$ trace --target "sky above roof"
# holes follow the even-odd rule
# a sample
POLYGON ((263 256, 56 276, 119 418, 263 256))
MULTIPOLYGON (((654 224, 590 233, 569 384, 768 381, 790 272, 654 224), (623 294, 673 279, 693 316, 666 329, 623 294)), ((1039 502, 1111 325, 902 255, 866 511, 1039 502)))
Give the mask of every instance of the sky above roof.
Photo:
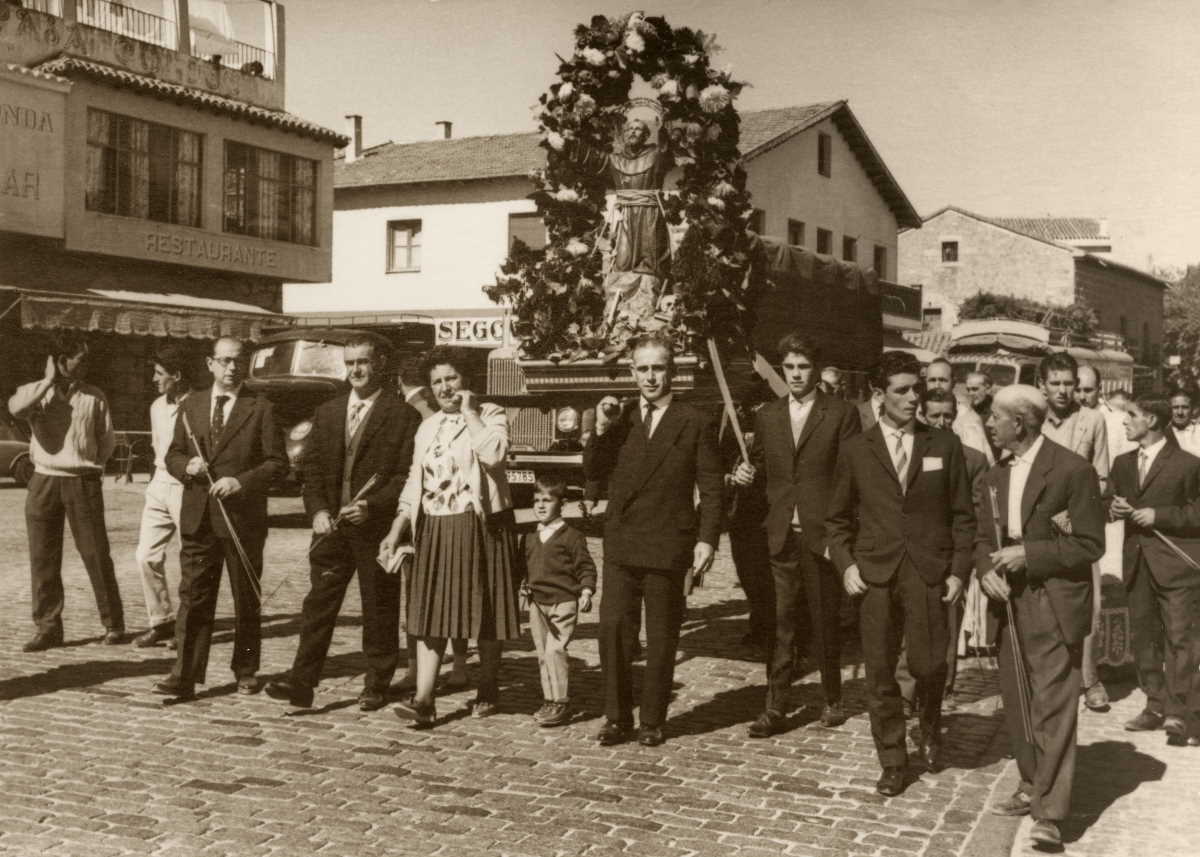
MULTIPOLYGON (((846 99, 905 192, 923 216, 951 204, 994 217, 1082 216, 1108 219, 1115 257, 1140 267, 1200 263, 1200 65, 1193 60, 1200 22, 1189 0, 916 0, 902 4, 887 0, 661 0, 645 11, 717 35, 723 63, 751 85, 738 102, 746 110, 846 99)), ((438 120, 453 120, 455 137, 534 130, 529 108, 554 78, 556 54, 571 51, 573 26, 597 13, 620 15, 628 8, 578 0, 342 0, 284 0, 287 11, 287 108, 307 119, 341 131, 346 113, 363 114, 365 145, 436 138, 438 120)))

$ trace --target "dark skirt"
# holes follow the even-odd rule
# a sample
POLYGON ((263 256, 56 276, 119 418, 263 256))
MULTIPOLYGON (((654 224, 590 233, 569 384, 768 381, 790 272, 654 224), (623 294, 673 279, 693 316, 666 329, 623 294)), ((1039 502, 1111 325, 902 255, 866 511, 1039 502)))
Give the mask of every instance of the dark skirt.
POLYGON ((451 515, 424 515, 420 517, 415 544, 415 556, 408 594, 406 615, 407 633, 419 637, 503 640, 520 639, 517 586, 515 521, 512 511, 501 512, 484 520, 474 511, 451 515))

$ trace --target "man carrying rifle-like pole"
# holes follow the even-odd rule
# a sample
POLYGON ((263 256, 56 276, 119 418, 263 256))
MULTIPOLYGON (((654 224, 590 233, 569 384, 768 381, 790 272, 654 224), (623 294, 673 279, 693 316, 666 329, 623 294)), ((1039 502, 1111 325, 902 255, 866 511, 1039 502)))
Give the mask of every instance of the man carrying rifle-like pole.
POLYGON ((267 535, 267 492, 272 481, 286 470, 283 435, 276 423, 271 403, 243 387, 249 364, 242 342, 225 336, 217 340, 206 362, 214 380, 211 388, 194 393, 181 405, 166 463, 169 473, 184 484, 181 512, 181 579, 176 627, 177 656, 170 676, 154 685, 153 692, 181 700, 193 699, 196 683, 204 684, 222 567, 228 570, 235 611, 234 649, 231 666, 239 693, 256 693, 261 643, 260 613, 263 546, 267 535))
POLYGON ((1030 836, 1034 846, 1056 848, 1063 845, 1058 825, 1068 816, 1074 767, 1083 644, 1092 627, 1092 565, 1104 552, 1104 515, 1097 474, 1086 460, 1041 434, 1049 404, 1042 392, 1028 385, 1009 385, 996 393, 987 426, 993 444, 1012 453, 986 473, 984 490, 995 489, 1003 546, 996 549, 996 521, 988 503, 981 510, 976 541, 976 565, 982 590, 997 604, 1009 602, 1016 627, 1003 610, 1000 621, 1000 684, 1009 733, 1020 774, 1019 789, 992 807, 994 814, 1034 816, 1030 836), (1015 659, 1023 655, 1023 671, 1015 659), (1033 735, 1026 738, 1026 720, 1033 735))

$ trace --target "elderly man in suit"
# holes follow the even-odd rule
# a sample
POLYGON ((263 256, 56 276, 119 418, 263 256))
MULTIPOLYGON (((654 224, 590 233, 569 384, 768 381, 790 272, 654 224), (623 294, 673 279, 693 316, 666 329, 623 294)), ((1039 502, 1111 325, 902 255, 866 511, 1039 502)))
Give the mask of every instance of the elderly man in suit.
POLYGON ((675 398, 671 385, 674 369, 671 341, 653 333, 632 340, 632 375, 640 394, 636 403, 622 413, 615 399, 602 400, 598 408, 595 431, 584 446, 583 467, 589 481, 609 480, 604 541, 604 566, 599 622, 600 651, 606 720, 597 737, 602 746, 621 743, 632 737, 632 663, 640 613, 645 603, 647 645, 637 741, 646 746, 661 745, 689 579, 704 573, 711 563, 719 535, 722 506, 723 474, 714 425, 699 410, 675 398), (699 509, 693 502, 698 491, 699 509))
POLYGON ((883 771, 876 790, 887 797, 900 794, 906 786, 908 758, 900 691, 895 675, 901 638, 907 634, 909 669, 916 679, 921 702, 919 748, 929 771, 941 768, 940 712, 947 665, 948 631, 945 605, 957 602, 971 568, 971 550, 975 521, 961 441, 950 432, 933 429, 915 420, 920 394, 920 363, 905 351, 884 353, 876 373, 876 386, 883 391, 883 416, 872 429, 847 441, 841 449, 825 532, 833 562, 841 572, 846 593, 860 598, 860 629, 872 734, 883 771))
POLYGON ((235 611, 234 649, 231 666, 239 693, 256 693, 261 646, 260 599, 263 548, 267 534, 267 492, 271 483, 287 469, 283 436, 275 420, 271 402, 243 387, 249 364, 242 341, 224 336, 216 341, 206 364, 214 379, 211 388, 192 393, 182 404, 165 464, 170 474, 184 484, 181 512, 181 579, 176 627, 177 660, 169 677, 154 684, 154 692, 183 700, 194 698, 196 683, 204 684, 223 565, 229 576, 235 611), (235 540, 240 540, 249 566, 242 561, 235 540))
POLYGON ((833 728, 847 719, 842 707, 839 620, 841 582, 827 556, 824 521, 839 454, 846 440, 860 433, 860 419, 853 404, 823 393, 816 385, 820 355, 814 343, 798 334, 789 334, 778 343, 781 373, 788 387, 789 394, 763 407, 756 416, 752 463, 742 462, 734 473, 734 482, 749 487, 758 479, 764 479, 768 504, 766 524, 774 595, 774 632, 768 649, 767 676, 768 685, 765 709, 748 729, 750 738, 765 738, 784 730, 790 706, 790 689, 796 664, 797 630, 804 625, 801 610, 809 610, 810 651, 819 664, 825 703, 821 715, 822 724, 833 728))
POLYGON ((1092 566, 1104 549, 1104 517, 1097 474, 1087 461, 1044 435, 1043 426, 1048 407, 1044 394, 1029 385, 1010 385, 998 391, 987 426, 996 444, 1012 453, 1007 460, 993 467, 985 478, 985 490, 995 493, 999 522, 993 516, 990 502, 983 508, 976 539, 976 571, 984 592, 997 603, 1012 601, 1015 628, 1002 617, 1000 629, 1000 680, 1008 731, 1020 774, 1019 790, 991 807, 994 813, 1005 815, 1033 814, 1034 824, 1030 834, 1035 846, 1061 847, 1059 823, 1068 816, 1074 767, 1083 646, 1092 626, 1092 566), (1028 686, 1020 688, 1014 653, 1014 633, 1019 642, 1027 674, 1028 686), (1032 742, 1024 734, 1022 704, 1028 698, 1032 742), (1003 546, 995 545, 998 522, 1003 546))
POLYGON ((310 707, 334 630, 337 616, 351 578, 357 573, 362 607, 362 639, 367 668, 358 702, 362 711, 381 709, 398 662, 400 577, 385 572, 376 559, 379 543, 388 530, 411 463, 414 435, 421 417, 383 384, 389 356, 384 342, 365 334, 348 339, 343 349, 350 391, 316 408, 309 452, 305 457, 304 504, 312 520, 313 541, 310 550, 310 590, 303 603, 300 640, 289 677, 267 683, 266 693, 300 707, 310 707))
MULTIPOLYGON (((1170 407, 1167 401, 1137 398, 1126 407, 1126 433, 1139 447, 1118 457, 1113 466, 1110 517, 1126 521, 1123 579, 1128 593, 1134 656, 1139 682, 1146 697, 1145 709, 1125 725, 1129 731, 1146 731, 1163 728, 1170 743, 1184 743, 1189 736, 1187 697, 1196 674, 1200 640, 1200 546, 1200 459, 1166 441, 1165 432, 1170 422, 1170 407), (1191 560, 1177 554, 1155 531, 1168 539, 1191 560)), ((1196 730, 1197 723, 1192 723, 1190 737, 1200 737, 1196 730)))
MULTIPOLYGON (((1077 361, 1068 352, 1058 352, 1047 356, 1039 365, 1041 388, 1047 400, 1048 410, 1042 430, 1046 436, 1089 461, 1097 474, 1102 492, 1106 491, 1110 464, 1106 424, 1098 410, 1082 407, 1075 397, 1079 367, 1077 361)), ((1108 694, 1099 678, 1093 646, 1093 638, 1090 634, 1084 645, 1082 669, 1085 705, 1089 710, 1101 712, 1109 710, 1108 694)), ((1093 570, 1093 628, 1098 625, 1101 612, 1101 570, 1098 562, 1093 570)))

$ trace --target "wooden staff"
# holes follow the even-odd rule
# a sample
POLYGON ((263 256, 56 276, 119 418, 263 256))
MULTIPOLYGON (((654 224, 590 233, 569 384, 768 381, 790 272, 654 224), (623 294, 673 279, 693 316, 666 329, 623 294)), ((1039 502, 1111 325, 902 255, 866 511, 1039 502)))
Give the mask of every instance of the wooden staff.
MULTIPOLYGON (((1030 744, 1035 744, 1034 740, 1029 697, 1028 678, 1016 623, 1016 619, 1011 597, 1005 599, 1005 603, 1018 689, 1018 697, 1024 736, 1025 740, 1030 744)), ((1001 528, 997 488, 989 484, 988 489, 994 528, 994 533, 997 549, 1003 548, 1003 538, 1001 528)))
POLYGON ((714 375, 723 401, 725 412, 729 419, 741 454, 745 463, 750 464, 750 457, 725 375, 720 355, 714 338, 709 337, 707 341, 710 358, 714 375))
MULTIPOLYGON (((372 474, 350 501, 349 505, 353 505, 362 499, 374 486, 378 481, 378 474, 372 474)), ((330 533, 322 534, 311 545, 308 552, 310 556, 323 542, 332 532, 330 533)), ((334 519, 333 524, 334 530, 346 520, 340 511, 334 519)))
MULTIPOLYGON (((252 573, 252 565, 224 504, 222 498, 214 496, 219 510, 232 540, 244 573, 251 589, 261 606, 262 599, 261 588, 258 581, 252 573)), ((193 432, 185 411, 180 409, 179 414, 184 426, 186 433, 203 465, 203 471, 208 479, 211 486, 214 482, 206 459, 197 438, 193 432)))
POLYGON ((1158 538, 1179 558, 1183 561, 1194 571, 1200 571, 1200 565, 1187 554, 1172 540, 1155 527, 1151 532, 1158 538))

